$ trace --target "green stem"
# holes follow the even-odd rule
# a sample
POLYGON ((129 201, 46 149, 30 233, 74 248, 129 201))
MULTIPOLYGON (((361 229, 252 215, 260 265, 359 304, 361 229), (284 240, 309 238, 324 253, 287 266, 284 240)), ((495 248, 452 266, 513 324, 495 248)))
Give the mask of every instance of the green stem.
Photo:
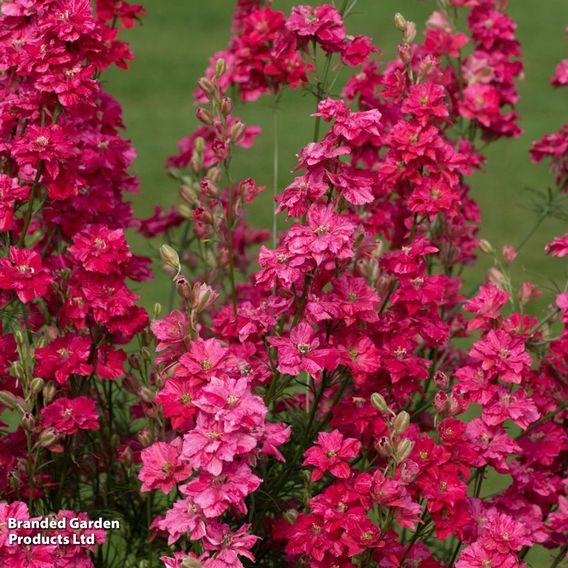
POLYGON ((41 177, 43 170, 44 162, 40 160, 37 168, 29 200, 27 209, 25 214, 23 227, 18 241, 17 246, 20 247, 24 244, 26 236, 33 214, 34 201, 36 199, 39 187, 39 181, 41 177))
POLYGON ((517 440, 527 435, 533 431, 541 425, 545 423, 568 407, 568 401, 563 401, 557 408, 550 412, 540 419, 531 425, 517 436, 516 439, 517 440))
POLYGON ((554 559, 551 565, 550 564, 550 568, 556 568, 562 561, 566 555, 566 554, 568 550, 568 545, 564 545, 561 549, 559 553, 554 559))
POLYGON ((278 97, 276 97, 273 108, 273 206, 272 229, 272 244, 274 249, 276 248, 277 238, 277 211, 276 213, 277 206, 276 198, 278 191, 279 165, 278 127, 278 97))

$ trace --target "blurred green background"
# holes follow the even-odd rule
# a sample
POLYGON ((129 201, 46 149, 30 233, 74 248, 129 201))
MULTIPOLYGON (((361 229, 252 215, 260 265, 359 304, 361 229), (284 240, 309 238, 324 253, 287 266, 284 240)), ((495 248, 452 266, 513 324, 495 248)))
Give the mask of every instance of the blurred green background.
MULTIPOLYGON (((123 35, 132 45, 136 58, 129 72, 111 70, 105 74, 106 87, 122 103, 128 136, 132 138, 139 155, 134 168, 142 183, 140 194, 133 197, 136 214, 149 216, 157 203, 167 208, 178 202, 176 182, 168 178, 164 166, 165 159, 176 151, 177 140, 191 132, 196 125, 192 92, 210 57, 228 43, 233 2, 227 0, 145 0, 147 14, 142 25, 123 35)), ((523 45, 526 77, 520 84, 523 137, 515 140, 504 140, 489 147, 486 173, 471 178, 472 191, 482 210, 481 236, 490 240, 497 247, 520 242, 534 224, 537 216, 527 208, 531 198, 530 190, 544 190, 554 183, 546 165, 533 165, 527 153, 533 140, 558 129, 568 118, 568 89, 555 90, 548 84, 556 64, 568 54, 564 28, 568 22, 567 0, 513 0, 508 10, 518 23, 518 36, 523 45)), ((434 1, 402 0, 359 0, 356 10, 347 20, 348 33, 371 35, 386 57, 394 55, 399 36, 392 23, 394 12, 399 11, 418 24, 419 31, 435 6, 434 1)), ((314 119, 309 116, 315 105, 313 97, 287 91, 278 109, 280 170, 280 190, 291 179, 297 151, 312 139, 314 119)), ((240 150, 232 166, 235 176, 256 178, 257 183, 272 187, 273 101, 269 96, 251 105, 238 105, 235 113, 246 121, 263 127, 263 135, 252 150, 240 150)), ((542 247, 554 237, 567 231, 566 223, 549 218, 522 250, 515 272, 518 278, 535 282, 546 289, 541 304, 551 301, 553 281, 563 287, 567 274, 567 261, 544 256, 542 247)), ((155 302, 167 303, 169 288, 167 279, 156 266, 157 279, 138 290, 148 308, 155 302)), ((271 190, 259 198, 249 218, 253 225, 270 227, 272 216, 271 190)), ((131 242, 138 253, 148 254, 160 244, 150 244, 132 234, 131 242)), ((534 567, 549 566, 550 552, 530 553, 528 559, 534 567)), ((294 3, 289 0, 274 0, 273 7, 287 11, 294 3)), ((483 273, 476 269, 475 276, 471 271, 465 275, 469 282, 478 283, 483 273)), ((482 270, 491 265, 489 259, 483 256, 480 260, 482 270)), ((485 488, 489 492, 498 489, 493 479, 485 488)))
MULTIPOLYGON (((156 203, 166 208, 177 202, 177 185, 165 175, 164 160, 176 151, 177 141, 195 127, 192 92, 210 57, 228 43, 233 2, 226 0, 145 0, 147 15, 141 25, 123 35, 131 43, 136 59, 128 73, 113 69, 105 74, 106 86, 123 106, 128 136, 132 138, 139 155, 134 168, 142 182, 140 194, 133 197, 136 214, 148 216, 156 203)), ((514 0, 507 9, 518 23, 518 35, 523 44, 526 78, 520 83, 523 136, 515 140, 503 140, 488 148, 488 163, 485 174, 474 176, 471 182, 474 196, 482 208, 482 235, 497 246, 518 243, 534 223, 536 215, 527 208, 531 198, 530 189, 543 190, 553 182, 546 165, 533 165, 527 156, 531 141, 558 128, 568 117, 568 89, 554 90, 548 82, 557 63, 568 54, 564 28, 568 22, 567 0, 514 0)), ((370 35, 388 58, 395 52, 399 36, 392 23, 394 12, 399 11, 418 24, 419 30, 436 5, 434 1, 402 0, 360 0, 347 23, 348 33, 370 35)), ((287 92, 279 104, 280 188, 290 180, 296 152, 311 139, 314 119, 309 117, 314 108, 314 97, 287 92)), ((264 97, 254 104, 238 106, 235 113, 246 121, 263 127, 263 135, 252 150, 240 151, 233 163, 234 172, 241 177, 254 177, 259 184, 272 185, 272 97, 264 97)), ((553 236, 566 232, 565 222, 548 219, 524 249, 517 262, 516 275, 551 289, 551 279, 562 285, 566 279, 566 262, 544 256, 543 247, 553 236)), ((154 282, 145 284, 140 291, 145 305, 150 306, 157 301, 165 302, 167 282, 162 274, 154 282)), ((249 220, 257 226, 270 226, 272 213, 271 192, 267 191, 260 198, 249 220)), ((133 236, 132 241, 137 252, 148 254, 148 244, 133 236)), ((288 12, 294 1, 274 0, 274 7, 288 12)), ((467 280, 479 281, 480 272, 475 277, 466 273, 467 280)), ((489 266, 489 259, 481 259, 483 267, 489 266)))

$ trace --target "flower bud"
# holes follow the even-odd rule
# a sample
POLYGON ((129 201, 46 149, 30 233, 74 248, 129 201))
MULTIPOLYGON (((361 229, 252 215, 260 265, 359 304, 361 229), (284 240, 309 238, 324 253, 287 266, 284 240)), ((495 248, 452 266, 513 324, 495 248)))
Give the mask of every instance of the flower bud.
POLYGON ((194 150, 199 154, 203 154, 205 150, 205 140, 202 136, 198 136, 195 140, 194 150))
POLYGON ((218 295, 209 285, 199 282, 194 282, 190 287, 190 293, 188 298, 190 308, 199 313, 204 311, 214 303, 218 297, 218 295))
MULTIPOLYGON (((214 126, 214 120, 213 116, 209 110, 203 107, 198 107, 196 110, 196 117, 199 121, 208 126, 214 126)), ((197 147, 197 139, 195 142, 195 149, 199 152, 203 152, 203 147, 200 151, 197 147)))
POLYGON ((193 212, 191 208, 186 204, 180 204, 177 208, 178 213, 185 219, 189 219, 193 216, 193 212))
POLYGON ((25 430, 32 431, 35 425, 35 419, 33 415, 29 412, 24 412, 20 421, 21 425, 25 430))
POLYGON ((233 109, 233 103, 231 98, 226 96, 225 96, 221 99, 220 108, 221 114, 226 117, 230 115, 233 109))
POLYGON ((119 446, 116 451, 117 460, 122 464, 128 467, 128 466, 132 465, 133 461, 133 452, 131 447, 127 445, 119 446))
POLYGON ((146 386, 142 386, 138 391, 138 395, 141 399, 142 400, 147 403, 151 403, 153 401, 154 395, 152 391, 147 387, 146 386))
POLYGON ((1 405, 11 410, 15 409, 18 405, 18 401, 15 395, 9 391, 2 390, 0 393, 0 405, 1 405))
POLYGON ((478 245, 481 251, 486 254, 492 255, 495 253, 495 249, 489 241, 485 239, 480 239, 478 245))
POLYGON ((439 389, 444 390, 448 388, 450 382, 448 377, 445 373, 441 371, 437 371, 434 375, 434 382, 435 386, 439 389))
POLYGON ((407 429, 410 423, 410 416, 407 411, 402 411, 394 418, 393 425, 394 433, 398 435, 404 433, 407 429))
POLYGON ((54 398, 56 394, 56 387, 52 382, 48 382, 44 387, 42 392, 43 400, 44 404, 49 404, 54 398))
POLYGON ((504 274, 495 267, 491 267, 488 271, 488 279, 494 284, 502 288, 507 283, 507 279, 504 274))
POLYGON ((402 14, 398 12, 397 12, 394 17, 394 22, 395 28, 401 32, 404 32, 406 28, 406 20, 402 14))
POLYGON ((225 73, 226 69, 226 64, 225 59, 221 58, 216 61, 215 72, 215 78, 219 78, 225 73))
POLYGON ((245 124, 241 121, 236 121, 231 128, 229 137, 230 141, 234 144, 238 142, 243 136, 245 132, 246 128, 245 124))
POLYGON ((12 373, 17 379, 22 380, 25 376, 25 371, 23 365, 18 361, 12 364, 12 373))
POLYGON ((299 514, 297 510, 295 509, 288 509, 282 515, 285 521, 289 523, 290 525, 294 525, 296 522, 298 518, 299 514))
POLYGON ((218 183, 222 177, 223 173, 222 169, 216 166, 211 168, 210 168, 207 173, 207 177, 214 183, 218 183))
POLYGON ((16 343, 18 347, 22 347, 24 345, 25 341, 24 335, 22 331, 18 329, 14 332, 14 336, 16 343))
POLYGON ((162 306, 161 303, 157 302, 156 302, 153 307, 153 319, 158 319, 160 315, 162 310, 162 306))
POLYGON ((414 442, 406 438, 400 441, 397 445, 395 453, 395 459, 398 465, 399 464, 406 460, 412 452, 414 446, 414 442))
POLYGON ((189 185, 184 184, 179 187, 179 194, 183 201, 191 205, 195 205, 199 203, 199 197, 197 191, 193 187, 189 185))
POLYGON ((206 77, 203 77, 198 80, 198 84, 201 89, 207 94, 209 95, 213 93, 215 91, 215 87, 213 83, 210 79, 206 77))
POLYGON ((48 427, 41 432, 38 438, 37 444, 44 448, 48 448, 56 442, 59 437, 57 433, 52 427, 48 427))
POLYGON ((412 50, 408 43, 401 43, 403 44, 399 44, 398 49, 399 56, 401 60, 405 65, 409 65, 411 63, 412 59, 412 50))
POLYGON ((181 564, 181 568, 203 568, 203 565, 198 559, 187 556, 183 560, 181 564))
POLYGON ((201 192, 208 196, 208 197, 217 198, 220 193, 219 189, 215 183, 209 178, 205 177, 201 182, 200 186, 201 192))
POLYGON ((373 393, 371 396, 371 402, 373 406, 383 414, 387 414, 390 410, 387 404, 385 398, 381 394, 377 393, 373 393))
POLYGON ((36 395, 40 393, 42 390, 45 384, 45 380, 43 378, 39 377, 35 377, 31 382, 30 386, 30 390, 32 394, 32 395, 36 395))
POLYGON ((407 21, 403 35, 403 43, 409 44, 413 42, 416 37, 417 31, 415 22, 407 21))
POLYGON ((377 451, 381 456, 385 458, 389 458, 393 456, 394 450, 391 441, 388 437, 384 436, 380 438, 375 447, 377 451))
POLYGON ((137 353, 131 353, 128 357, 128 361, 131 367, 136 370, 141 370, 143 366, 143 361, 141 356, 140 353, 136 352, 137 353))
POLYGON ((519 288, 518 295, 520 304, 524 306, 526 304, 542 295, 542 293, 532 283, 528 282, 522 282, 519 288))
POLYGON ((511 265, 516 258, 518 253, 512 245, 505 245, 502 250, 502 254, 505 266, 506 265, 507 266, 511 265))
POLYGON ((153 437, 151 431, 147 428, 143 428, 138 432, 137 436, 136 436, 139 442, 143 447, 147 447, 151 445, 153 441, 153 437))
POLYGON ((178 271, 181 270, 180 262, 178 253, 170 246, 164 243, 160 248, 160 255, 163 261, 170 266, 178 271))
POLYGON ((151 361, 152 359, 151 351, 145 346, 143 346, 140 350, 141 355, 143 359, 147 361, 151 361))

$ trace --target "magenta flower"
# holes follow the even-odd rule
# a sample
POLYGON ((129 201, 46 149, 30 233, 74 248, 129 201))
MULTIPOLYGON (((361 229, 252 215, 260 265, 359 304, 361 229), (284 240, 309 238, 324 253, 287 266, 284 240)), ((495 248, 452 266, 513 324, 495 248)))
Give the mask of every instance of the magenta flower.
POLYGON ((358 455, 361 445, 359 441, 353 438, 345 438, 338 429, 329 433, 325 432, 320 432, 314 446, 310 448, 304 453, 305 458, 303 466, 311 465, 315 468, 312 472, 312 480, 316 481, 322 478, 325 472, 329 472, 334 476, 341 479, 348 479, 351 475, 351 470, 348 462, 358 455))
POLYGON ((139 473, 139 478, 142 482, 141 492, 146 492, 158 489, 167 494, 179 482, 185 480, 191 475, 192 469, 190 465, 181 455, 182 446, 182 442, 181 438, 175 438, 171 443, 161 442, 157 442, 142 450, 141 457, 143 464, 142 468, 139 473))
POLYGON ((46 426, 51 426, 55 428, 57 432, 65 435, 69 435, 73 434, 79 430, 96 430, 100 427, 98 422, 99 416, 96 410, 96 406, 95 401, 85 396, 81 396, 73 399, 64 398, 60 398, 42 409, 41 413, 46 426))
POLYGON ((52 282, 52 278, 47 268, 43 266, 40 255, 33 251, 11 247, 9 248, 9 257, 0 258, 0 289, 9 290, 13 290, 23 303, 29 303, 31 300, 45 296, 49 286, 52 282))
POLYGON ((50 342, 46 347, 36 349, 35 355, 37 363, 36 374, 41 377, 48 379, 54 379, 60 384, 65 383, 69 378, 73 374, 84 376, 89 375, 93 369, 92 365, 88 363, 91 351, 91 342, 88 338, 71 334, 57 338, 50 342))
POLYGON ((491 371, 492 374, 498 375, 501 380, 512 383, 520 383, 524 373, 528 372, 532 362, 530 355, 526 352, 524 339, 522 337, 514 336, 502 330, 490 330, 483 339, 475 343, 473 347, 470 351, 470 356, 481 362, 481 368, 485 371, 491 371))
POLYGON ((337 366, 338 360, 337 350, 330 348, 320 348, 320 342, 314 329, 307 322, 300 322, 290 333, 290 337, 269 337, 269 343, 278 349, 278 370, 282 373, 297 376, 302 370, 313 376, 325 369, 332 370, 337 366))

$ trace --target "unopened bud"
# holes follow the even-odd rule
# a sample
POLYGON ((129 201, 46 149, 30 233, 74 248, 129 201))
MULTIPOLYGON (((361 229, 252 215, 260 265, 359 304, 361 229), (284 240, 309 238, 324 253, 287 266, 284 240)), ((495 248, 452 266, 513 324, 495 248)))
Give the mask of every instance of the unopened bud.
POLYGON ((16 330, 14 333, 14 337, 17 345, 20 347, 24 345, 25 340, 23 332, 20 330, 16 330))
POLYGON ((298 518, 299 514, 297 510, 295 509, 288 509, 282 515, 285 521, 289 523, 290 525, 294 525, 296 522, 298 518))
POLYGON ((194 147, 195 151, 199 153, 199 154, 203 154, 203 153, 205 149, 205 141, 203 137, 200 136, 195 139, 194 147))
POLYGON ((193 215, 193 211, 190 206, 184 203, 185 204, 180 204, 177 208, 178 213, 184 218, 186 219, 190 219, 193 215))
POLYGON ((381 413, 385 414, 389 413, 390 410, 387 404, 385 398, 381 394, 377 393, 373 393, 371 396, 371 402, 375 408, 381 412, 381 413))
POLYGON ((495 249, 489 241, 485 239, 480 239, 478 245, 481 251, 486 254, 492 255, 495 253, 495 249))
POLYGON ((398 49, 399 56, 401 60, 405 65, 409 65, 412 60, 412 50, 409 44, 405 43, 401 43, 403 44, 399 44, 398 49))
POLYGON ((144 386, 138 391, 138 395, 144 402, 148 403, 152 403, 154 397, 153 393, 148 387, 144 386))
POLYGON ((131 367, 136 370, 141 370, 143 366, 143 361, 141 356, 140 353, 136 352, 137 353, 131 353, 128 357, 128 361, 131 367))
POLYGON ((191 205, 197 204, 199 202, 199 198, 197 193, 193 187, 185 184, 180 186, 179 190, 179 194, 182 199, 187 203, 191 205))
POLYGON ((502 287, 507 283, 507 280, 503 273, 496 268, 492 266, 488 271, 488 279, 497 286, 502 287))
POLYGON ((225 96, 221 99, 220 108, 220 112, 221 110, 222 115, 226 117, 230 115, 233 109, 233 103, 231 98, 229 97, 225 96))
POLYGON ((389 458, 393 456, 394 450, 391 441, 388 437, 383 436, 377 443, 375 447, 377 451, 381 456, 385 458, 389 458))
POLYGON ((505 245, 502 250, 502 254, 505 265, 508 266, 513 263, 513 262, 516 258, 518 253, 512 245, 505 245))
POLYGON ((12 410, 18 407, 18 403, 17 397, 9 391, 2 390, 0 393, 0 405, 12 410))
POLYGON ((215 78, 219 78, 225 73, 226 69, 226 64, 224 59, 222 58, 221 58, 217 60, 215 68, 215 78))
POLYGON ((204 124, 211 127, 214 123, 214 119, 210 111, 203 107, 198 107, 195 114, 197 119, 204 124))
POLYGON ((446 390, 449 386, 449 382, 450 382, 448 377, 445 373, 441 371, 437 371, 434 375, 434 382, 435 386, 439 389, 446 390))
POLYGON ((406 24, 405 29, 403 33, 403 43, 409 44, 413 42, 416 37, 417 33, 416 23, 407 20, 406 24))
POLYGON ((395 453, 395 459, 398 464, 402 463, 404 461, 408 458, 412 451, 414 447, 414 442, 408 439, 402 439, 397 445, 395 453))
POLYGON ((12 364, 12 373, 17 379, 22 380, 25 376, 25 371, 23 365, 18 361, 12 364))
POLYGON ((216 166, 211 168, 210 168, 207 173, 207 177, 214 183, 218 183, 221 178, 223 174, 223 173, 222 169, 216 166))
POLYGON ((184 558, 181 564, 181 568, 203 568, 203 565, 198 559, 194 558, 188 556, 184 558))
POLYGON ((410 423, 410 416, 407 411, 402 411, 394 418, 393 425, 394 433, 398 435, 404 433, 407 429, 410 423))
POLYGON ((205 283, 195 282, 190 287, 189 306, 198 313, 202 312, 212 305, 218 297, 218 293, 205 283))
POLYGON ((24 429, 29 431, 33 430, 36 421, 35 420, 34 416, 29 412, 24 412, 20 421, 21 424, 24 429))
POLYGON ((179 270, 181 269, 178 253, 170 246, 164 243, 160 248, 160 255, 163 261, 174 269, 179 270))
POLYGON ((162 310, 162 306, 161 303, 157 302, 156 302, 153 307, 153 319, 157 319, 160 315, 162 310))
POLYGON ((117 459, 120 463, 128 467, 128 466, 132 465, 133 461, 133 452, 131 447, 127 445, 118 447, 116 451, 117 459))
POLYGON ((220 192, 218 186, 208 177, 206 177, 201 181, 200 186, 201 192, 205 194, 209 197, 217 198, 220 192))
POLYGON ((406 20, 402 14, 398 12, 397 12, 394 17, 394 24, 397 30, 404 32, 406 28, 406 20))
POLYGON ((51 427, 43 430, 39 435, 37 444, 42 447, 47 448, 54 444, 58 440, 58 436, 55 430, 51 427))
POLYGON ((209 95, 213 93, 215 91, 215 87, 213 83, 210 79, 206 77, 203 77, 198 80, 198 84, 201 89, 207 94, 209 95))
POLYGON ((231 142, 234 144, 238 142, 243 136, 245 132, 246 128, 245 124, 241 121, 236 121, 231 128, 229 137, 231 142))
POLYGON ((54 398, 56 393, 56 389, 55 385, 51 382, 48 382, 44 387, 42 392, 43 400, 44 404, 49 404, 54 398))
POLYGON ((32 381, 30 385, 30 390, 33 395, 35 395, 39 394, 42 390, 45 384, 45 380, 43 378, 39 377, 35 377, 32 381))
POLYGON ((532 283, 528 282, 523 282, 519 288, 518 295, 520 304, 524 306, 526 304, 542 295, 542 293, 532 283))
POLYGON ((151 445, 153 441, 153 437, 151 432, 148 428, 144 428, 138 432, 137 437, 137 438, 139 442, 143 447, 147 447, 151 445))

